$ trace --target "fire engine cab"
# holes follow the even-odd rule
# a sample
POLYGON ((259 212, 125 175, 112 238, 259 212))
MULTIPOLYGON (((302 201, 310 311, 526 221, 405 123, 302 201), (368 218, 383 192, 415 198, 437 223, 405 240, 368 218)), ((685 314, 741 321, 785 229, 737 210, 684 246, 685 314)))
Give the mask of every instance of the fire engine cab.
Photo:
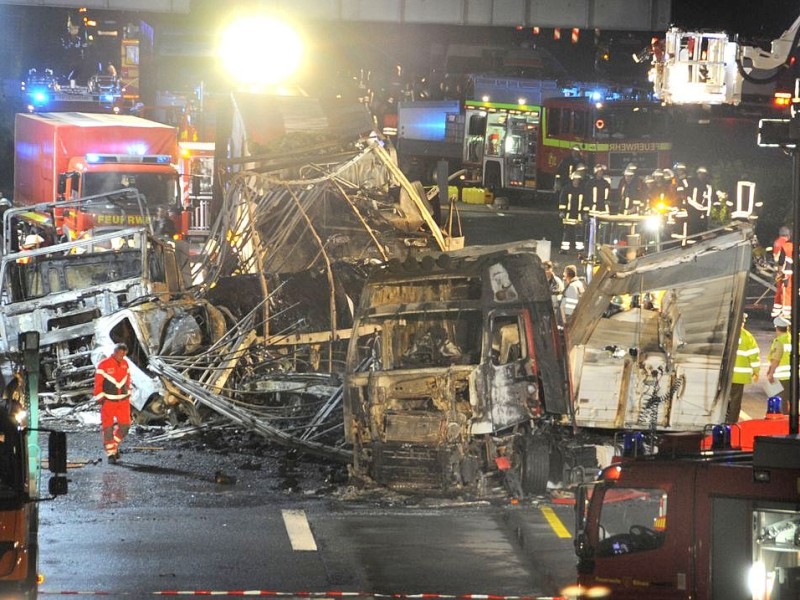
POLYGON ((640 442, 623 445, 632 450, 602 471, 597 483, 580 487, 576 513, 576 552, 578 556, 578 581, 581 588, 616 598, 681 599, 800 599, 800 441, 795 437, 756 437, 753 452, 743 452, 717 442, 711 451, 693 451, 702 447, 701 434, 675 434, 662 438, 656 455, 634 456, 644 445, 640 442))

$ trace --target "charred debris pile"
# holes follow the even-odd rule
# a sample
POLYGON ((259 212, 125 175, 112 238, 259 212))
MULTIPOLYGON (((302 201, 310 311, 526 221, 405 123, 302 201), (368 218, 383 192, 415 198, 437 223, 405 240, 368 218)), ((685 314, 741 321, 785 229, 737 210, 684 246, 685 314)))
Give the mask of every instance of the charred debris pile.
MULTIPOLYGON (((129 344, 135 389, 132 401, 139 423, 169 422, 176 427, 165 435, 181 437, 187 430, 234 427, 290 448, 344 462, 352 458, 344 443, 342 416, 342 373, 347 345, 353 335, 353 313, 369 268, 392 259, 404 260, 422 249, 442 249, 448 244, 431 215, 430 205, 420 184, 411 184, 398 169, 392 152, 372 133, 371 120, 362 105, 324 105, 312 98, 293 99, 233 97, 231 126, 226 135, 227 156, 217 153, 215 171, 222 192, 212 211, 217 217, 201 255, 190 260, 178 245, 174 264, 182 280, 161 286, 139 285, 142 289, 93 314, 90 333, 85 322, 80 339, 82 362, 99 357, 115 341, 129 344)), ((77 383, 45 376, 45 404, 84 408, 77 383), (59 392, 72 383, 70 395, 59 392)), ((45 358, 77 344, 68 335, 42 351, 45 358)), ((145 258, 140 279, 158 278, 145 258)), ((170 258, 162 260, 161 271, 169 272, 170 258)), ((80 384, 88 383, 84 367, 80 384)), ((156 239, 141 243, 162 246, 156 239)), ((82 304, 76 296, 70 306, 82 304)))

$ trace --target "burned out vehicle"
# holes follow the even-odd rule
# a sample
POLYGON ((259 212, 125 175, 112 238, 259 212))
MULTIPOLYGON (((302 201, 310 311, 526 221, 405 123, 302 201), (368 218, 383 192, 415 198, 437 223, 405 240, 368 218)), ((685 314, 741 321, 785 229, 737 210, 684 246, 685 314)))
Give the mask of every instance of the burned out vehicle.
POLYGON ((500 477, 513 494, 542 493, 551 485, 569 485, 592 477, 613 455, 617 432, 702 431, 707 425, 724 421, 750 260, 752 229, 745 223, 705 234, 691 245, 679 246, 623 262, 613 249, 600 249, 598 269, 564 332, 557 326, 548 289, 534 243, 480 248, 387 264, 368 279, 353 325, 372 334, 351 339, 345 379, 345 430, 354 452, 354 474, 386 485, 484 489, 494 476, 500 477))
POLYGON ((140 303, 133 303, 97 320, 95 325, 94 348, 91 358, 93 365, 110 355, 115 343, 124 342, 128 347, 128 360, 133 386, 131 401, 137 423, 145 423, 152 420, 167 420, 174 424, 187 419, 194 424, 200 424, 201 418, 194 403, 179 392, 169 379, 157 376, 149 367, 151 357, 178 357, 185 360, 209 348, 224 335, 231 323, 224 312, 206 301, 184 296, 171 300, 163 301, 146 298, 140 303))
POLYGON ((0 281, 2 285, 0 304, 0 355, 5 382, 12 381, 19 351, 18 338, 23 332, 39 332, 43 396, 61 402, 83 396, 91 389, 94 369, 91 359, 98 319, 122 309, 153 301, 165 302, 183 293, 183 284, 175 249, 172 245, 153 238, 142 228, 114 231, 86 239, 15 253, 5 254, 0 262, 0 281))
POLYGON ((350 344, 345 391, 345 423, 347 439, 353 444, 355 474, 369 476, 381 484, 463 486, 480 486, 484 474, 535 450, 542 436, 533 436, 533 420, 546 415, 568 415, 570 408, 565 347, 554 316, 551 296, 534 243, 523 245, 471 249, 416 261, 390 262, 369 279, 355 320, 359 329, 373 329, 372 335, 350 344))

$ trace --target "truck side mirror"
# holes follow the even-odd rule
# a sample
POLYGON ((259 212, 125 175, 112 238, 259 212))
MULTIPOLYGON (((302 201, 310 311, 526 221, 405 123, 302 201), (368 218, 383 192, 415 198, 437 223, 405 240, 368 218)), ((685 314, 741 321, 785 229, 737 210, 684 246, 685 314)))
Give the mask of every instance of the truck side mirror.
POLYGON ((66 191, 68 175, 65 173, 63 173, 58 175, 58 182, 57 191, 59 196, 65 195, 66 191))
POLYGON ((48 481, 48 491, 50 496, 54 497, 66 494, 68 491, 67 466, 67 448, 66 433, 57 431, 51 431, 49 435, 48 444, 48 468, 50 472, 54 474, 48 481))
POLYGON ((52 431, 49 436, 48 445, 48 465, 49 471, 55 474, 66 474, 67 470, 67 448, 66 435, 64 432, 52 431))
POLYGON ((68 480, 66 476, 58 475, 50 478, 48 482, 48 491, 50 495, 54 497, 66 494, 68 493, 68 480))

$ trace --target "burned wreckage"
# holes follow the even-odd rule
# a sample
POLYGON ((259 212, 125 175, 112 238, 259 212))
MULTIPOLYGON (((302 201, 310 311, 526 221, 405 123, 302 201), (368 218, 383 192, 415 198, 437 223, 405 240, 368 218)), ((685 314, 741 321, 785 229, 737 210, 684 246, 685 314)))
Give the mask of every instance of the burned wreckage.
POLYGON ((232 98, 230 128, 218 136, 215 172, 223 193, 211 212, 216 218, 204 250, 187 265, 181 244, 157 239, 145 229, 96 235, 93 240, 40 248, 24 266, 13 253, 3 257, 1 318, 4 372, 9 377, 16 366, 18 333, 35 329, 41 335, 44 399, 55 402, 87 392, 94 361, 116 341, 128 343, 137 395, 133 400, 139 420, 162 419, 199 425, 218 417, 279 443, 350 463, 355 477, 393 486, 420 486, 483 491, 497 477, 515 494, 540 493, 550 485, 569 484, 590 476, 614 454, 614 434, 629 428, 650 431, 699 430, 724 418, 750 256, 752 231, 746 224, 707 233, 693 243, 620 263, 612 250, 600 249, 596 273, 565 332, 558 325, 535 242, 461 249, 464 239, 440 229, 423 188, 402 176, 391 149, 374 135, 364 107, 323 103, 311 98, 269 98, 240 95, 232 98), (105 244, 125 236, 124 244, 99 253, 86 244, 105 244), (659 297, 658 308, 619 298, 659 297), (87 272, 78 279, 69 274, 77 265, 87 272))
POLYGON ((707 425, 724 421, 750 262, 752 230, 748 224, 738 224, 693 239, 694 245, 674 247, 623 263, 613 248, 600 248, 598 268, 563 336, 558 328, 535 242, 499 247, 476 247, 437 256, 427 255, 415 264, 391 262, 374 271, 363 292, 354 327, 373 334, 351 341, 345 380, 345 432, 353 448, 355 474, 387 485, 485 489, 498 476, 513 494, 543 493, 550 485, 569 485, 595 476, 598 467, 611 462, 618 432, 702 431, 707 425))
POLYGON ((272 440, 347 460, 341 437, 341 377, 348 338, 353 335, 352 318, 368 265, 395 257, 403 259, 432 244, 444 249, 450 243, 433 219, 423 188, 408 182, 396 166, 396 160, 371 133, 371 120, 363 105, 323 105, 313 98, 242 97, 232 100, 234 111, 226 152, 216 160, 223 192, 213 229, 204 250, 188 264, 186 243, 159 239, 147 229, 94 232, 94 237, 3 256, 1 322, 3 371, 10 382, 18 368, 17 336, 24 331, 39 331, 42 363, 42 397, 45 403, 71 402, 87 395, 95 362, 117 342, 127 342, 135 390, 132 402, 140 421, 166 418, 199 424, 215 413, 260 432, 272 440), (272 115, 271 135, 260 137, 265 113, 272 115))

